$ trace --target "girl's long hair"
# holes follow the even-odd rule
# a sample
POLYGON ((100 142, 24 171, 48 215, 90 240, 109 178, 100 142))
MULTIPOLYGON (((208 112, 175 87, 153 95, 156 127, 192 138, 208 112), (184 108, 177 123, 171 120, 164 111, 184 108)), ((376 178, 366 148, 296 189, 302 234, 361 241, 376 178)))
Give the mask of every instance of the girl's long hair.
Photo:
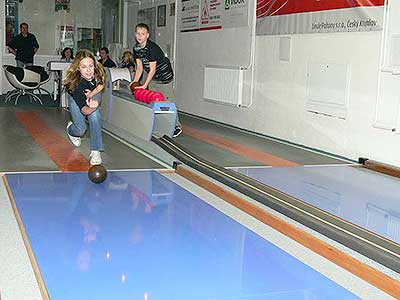
POLYGON ((76 55, 74 60, 68 70, 66 76, 64 80, 64 87, 66 91, 74 91, 80 83, 81 75, 79 69, 79 65, 82 59, 87 58, 91 58, 94 63, 94 74, 97 84, 104 84, 106 80, 106 74, 102 64, 98 63, 95 57, 92 52, 86 49, 84 49, 79 51, 76 55))
POLYGON ((121 63, 121 67, 132 67, 134 72, 136 69, 136 65, 135 60, 133 54, 130 50, 125 50, 122 55, 121 63))
POLYGON ((129 50, 127 50, 123 52, 122 58, 125 63, 128 63, 132 65, 133 64, 134 66, 135 62, 132 52, 129 50))

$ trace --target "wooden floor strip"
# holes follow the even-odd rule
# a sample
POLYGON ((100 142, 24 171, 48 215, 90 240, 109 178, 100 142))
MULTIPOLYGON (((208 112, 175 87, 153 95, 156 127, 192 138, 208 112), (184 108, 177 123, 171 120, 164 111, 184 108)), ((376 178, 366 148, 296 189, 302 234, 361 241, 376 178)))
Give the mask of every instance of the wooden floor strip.
POLYGON ((90 166, 88 158, 83 155, 64 137, 49 127, 45 121, 35 112, 16 112, 17 119, 24 127, 47 154, 54 163, 58 166, 61 171, 87 171, 90 166))
POLYGON ((400 299, 400 282, 389 276, 348 255, 342 251, 285 221, 233 193, 193 172, 186 167, 178 165, 176 173, 186 178, 222 199, 238 208, 262 222, 294 240, 318 254, 322 256, 383 291, 392 296, 396 299, 400 299))
POLYGON ((395 177, 400 178, 400 168, 392 165, 382 163, 377 161, 371 160, 367 160, 363 166, 364 167, 371 170, 388 175, 395 177))

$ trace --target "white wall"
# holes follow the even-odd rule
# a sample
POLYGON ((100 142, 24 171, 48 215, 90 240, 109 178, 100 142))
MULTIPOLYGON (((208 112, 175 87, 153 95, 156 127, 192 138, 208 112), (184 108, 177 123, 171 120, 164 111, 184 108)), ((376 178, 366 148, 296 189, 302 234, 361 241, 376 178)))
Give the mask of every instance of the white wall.
MULTIPOLYGON (((249 129, 315 148, 355 159, 360 156, 366 156, 385 161, 390 156, 391 148, 381 149, 381 143, 394 145, 398 139, 390 132, 384 131, 373 128, 379 71, 379 57, 381 32, 352 33, 293 35, 293 54, 291 63, 280 63, 278 57, 279 37, 257 37, 256 76, 257 85, 256 94, 256 102, 265 120, 264 124, 256 123, 254 128, 249 129), (349 96, 349 102, 346 119, 341 119, 324 115, 311 113, 305 110, 307 90, 307 65, 309 61, 346 63, 350 65, 349 96), (266 56, 261 49, 270 49, 266 56)), ((392 154, 392 163, 396 161, 396 156, 392 154)))
MULTIPOLYGON (((244 111, 231 107, 223 106, 203 101, 204 69, 206 65, 212 65, 234 67, 243 66, 252 68, 251 61, 251 49, 253 29, 252 22, 255 11, 255 1, 249 1, 250 10, 248 26, 218 30, 202 31, 180 33, 178 27, 177 38, 175 68, 176 84, 175 95, 179 110, 189 112, 201 116, 237 126, 245 128, 254 128, 257 117, 255 111, 256 105, 244 111)), ((245 85, 244 94, 249 95, 250 80, 246 71, 245 78, 245 85)), ((178 12, 181 11, 180 1, 178 1, 178 12)))
MULTIPOLYGON (((250 46, 245 31, 220 30, 211 32, 178 33, 177 60, 176 74, 177 78, 176 101, 180 110, 263 134, 354 159, 362 156, 400 166, 399 146, 400 136, 391 131, 374 127, 375 119, 375 108, 378 97, 386 97, 383 93, 378 94, 378 83, 381 79, 380 63, 382 31, 347 33, 311 34, 302 34, 292 35, 292 56, 290 62, 280 62, 279 57, 279 36, 260 36, 256 37, 255 80, 253 106, 247 109, 241 109, 209 103, 203 100, 203 69, 205 64, 243 64, 250 46), (307 66, 309 62, 348 64, 350 68, 349 89, 349 100, 346 120, 309 112, 305 110, 307 91, 307 66)), ((393 90, 395 86, 400 87, 400 76, 391 78, 398 84, 391 84, 392 93, 400 95, 399 89, 393 90)))
MULTIPOLYGON (((169 48, 172 56, 173 51, 174 37, 175 17, 170 15, 170 3, 174 3, 174 1, 166 0, 145 0, 140 2, 140 5, 137 5, 138 9, 144 9, 148 8, 155 7, 157 12, 157 7, 161 5, 166 5, 166 26, 162 27, 156 27, 156 36, 150 36, 150 39, 156 42, 166 53, 169 48)), ((128 39, 130 48, 131 46, 132 48, 135 42, 134 32, 134 28, 137 23, 137 11, 135 15, 131 16, 132 22, 129 23, 129 32, 128 39)))
POLYGON ((125 46, 132 51, 133 48, 135 44, 135 33, 134 35, 135 30, 135 26, 137 23, 137 13, 140 7, 139 3, 135 2, 127 1, 128 3, 128 10, 126 23, 127 28, 125 29, 127 30, 126 35, 126 42, 125 46))
POLYGON ((23 1, 23 3, 19 4, 19 23, 24 22, 28 23, 30 32, 34 33, 40 45, 38 55, 42 54, 47 55, 56 53, 58 45, 58 40, 56 40, 57 26, 62 26, 67 25, 79 27, 94 28, 101 28, 101 0, 94 0, 90 1, 86 0, 70 0, 70 12, 61 11, 55 12, 55 0, 36 0, 34 1, 23 1))

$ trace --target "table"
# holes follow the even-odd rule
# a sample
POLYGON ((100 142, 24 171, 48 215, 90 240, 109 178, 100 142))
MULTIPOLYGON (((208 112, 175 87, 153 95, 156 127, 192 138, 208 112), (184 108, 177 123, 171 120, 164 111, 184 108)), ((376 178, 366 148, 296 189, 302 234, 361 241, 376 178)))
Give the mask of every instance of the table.
POLYGON ((70 62, 56 61, 49 61, 48 63, 48 67, 50 71, 56 72, 58 76, 55 76, 55 91, 56 89, 58 93, 54 92, 54 97, 56 97, 61 100, 60 101, 60 107, 65 108, 69 107, 68 106, 68 105, 66 97, 65 92, 62 92, 62 82, 66 75, 66 73, 68 69, 71 64, 70 62))

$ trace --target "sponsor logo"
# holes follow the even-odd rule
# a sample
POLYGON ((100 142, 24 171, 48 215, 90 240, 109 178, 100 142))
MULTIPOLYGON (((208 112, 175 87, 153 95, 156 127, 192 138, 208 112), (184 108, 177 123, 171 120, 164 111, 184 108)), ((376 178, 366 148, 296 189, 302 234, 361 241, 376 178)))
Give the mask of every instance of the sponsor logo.
POLYGON ((245 2, 245 0, 224 0, 224 7, 225 9, 229 9, 234 6, 240 4, 244 4, 245 2))
POLYGON ((224 7, 225 9, 229 9, 230 7, 230 2, 232 1, 228 0, 224 0, 224 7))

